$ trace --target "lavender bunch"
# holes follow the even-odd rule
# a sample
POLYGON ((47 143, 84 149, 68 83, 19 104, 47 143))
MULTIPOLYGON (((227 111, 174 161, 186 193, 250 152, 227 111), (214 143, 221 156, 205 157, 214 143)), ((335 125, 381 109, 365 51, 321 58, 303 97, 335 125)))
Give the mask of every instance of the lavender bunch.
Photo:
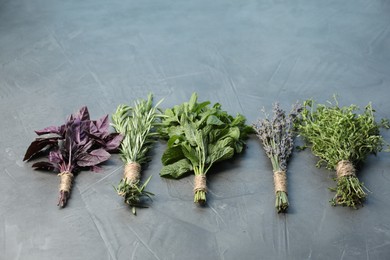
POLYGON ((257 135, 261 141, 264 149, 272 164, 273 170, 274 184, 276 196, 275 206, 278 213, 285 212, 288 208, 289 205, 287 193, 287 178, 286 174, 287 168, 287 162, 292 152, 295 134, 294 129, 294 124, 302 108, 302 107, 298 102, 293 106, 290 114, 286 115, 285 111, 281 109, 278 103, 273 104, 273 117, 271 120, 263 107, 262 111, 265 115, 265 119, 259 119, 257 123, 253 125, 257 135))

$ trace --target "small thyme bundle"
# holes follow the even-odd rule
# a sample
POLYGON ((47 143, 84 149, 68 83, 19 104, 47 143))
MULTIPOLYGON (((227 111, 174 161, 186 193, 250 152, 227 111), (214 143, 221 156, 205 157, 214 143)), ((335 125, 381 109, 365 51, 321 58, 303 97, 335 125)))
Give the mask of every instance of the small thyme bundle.
POLYGON ((374 111, 370 103, 361 114, 356 113, 359 109, 356 105, 352 105, 340 108, 335 98, 335 104, 329 103, 329 105, 315 104, 313 100, 309 100, 305 101, 301 119, 297 127, 300 134, 310 146, 313 154, 320 158, 317 164, 317 168, 322 165, 331 170, 336 170, 336 176, 337 186, 331 190, 337 192, 331 202, 333 206, 340 205, 356 208, 361 205, 367 195, 364 190, 363 183, 359 181, 356 175, 356 166, 364 161, 369 154, 375 154, 383 149, 384 141, 379 131, 380 125, 375 122, 374 111))
POLYGON ((123 162, 125 163, 124 176, 116 188, 118 195, 124 197, 125 202, 131 206, 133 214, 136 215, 136 207, 144 207, 141 203, 141 197, 151 198, 154 194, 145 190, 146 187, 150 180, 151 175, 142 185, 140 181, 141 177, 141 166, 151 159, 146 155, 155 141, 155 138, 158 134, 154 130, 160 115, 157 108, 161 101, 154 107, 152 105, 153 101, 153 97, 150 93, 147 100, 139 100, 135 102, 135 106, 131 107, 126 105, 119 105, 116 111, 112 116, 112 125, 117 132, 124 136, 120 149, 120 155, 123 162))
POLYGON ((253 126, 256 132, 263 145, 264 150, 271 161, 273 169, 274 184, 276 197, 275 206, 278 213, 285 212, 288 208, 289 205, 287 193, 287 178, 286 174, 287 168, 287 162, 292 152, 294 139, 295 135, 294 131, 294 123, 302 108, 300 104, 295 104, 291 110, 290 114, 286 115, 285 111, 281 109, 278 103, 275 103, 273 107, 273 112, 274 114, 272 119, 269 118, 264 109, 262 110, 266 118, 260 120, 253 126))

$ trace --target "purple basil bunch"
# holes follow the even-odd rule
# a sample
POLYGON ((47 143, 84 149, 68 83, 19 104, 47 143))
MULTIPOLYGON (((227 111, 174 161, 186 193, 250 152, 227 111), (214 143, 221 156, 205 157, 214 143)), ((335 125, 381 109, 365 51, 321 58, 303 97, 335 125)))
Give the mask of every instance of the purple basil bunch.
POLYGON ((83 170, 89 169, 95 171, 100 169, 99 164, 109 159, 110 153, 116 151, 122 140, 122 136, 117 133, 109 133, 109 124, 108 115, 104 116, 97 120, 91 120, 87 107, 82 107, 77 113, 70 115, 64 124, 60 126, 51 126, 35 132, 39 137, 31 143, 26 152, 23 160, 27 161, 44 155, 48 160, 36 162, 31 166, 38 170, 44 170, 58 172, 61 178, 60 187, 60 192, 58 205, 62 207, 65 206, 69 197, 74 175, 83 170))

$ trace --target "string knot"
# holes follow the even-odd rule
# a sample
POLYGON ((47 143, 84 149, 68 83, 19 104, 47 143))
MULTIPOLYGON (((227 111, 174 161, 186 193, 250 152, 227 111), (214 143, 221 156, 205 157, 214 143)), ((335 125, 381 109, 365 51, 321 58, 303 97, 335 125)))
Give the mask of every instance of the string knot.
POLYGON ((72 183, 74 176, 71 172, 67 171, 65 171, 58 174, 59 177, 60 175, 60 188, 59 186, 60 191, 68 192, 69 193, 71 189, 72 183))
POLYGON ((285 192, 287 195, 287 179, 286 172, 284 171, 274 171, 273 177, 274 179, 274 185, 275 193, 277 193, 279 191, 285 192))
POLYGON ((199 175, 195 175, 194 180, 194 191, 195 193, 199 191, 203 191, 203 192, 207 193, 206 176, 207 175, 201 174, 199 175))
POLYGON ((336 166, 336 172, 337 178, 340 178, 344 176, 356 176, 355 171, 356 173, 355 168, 351 162, 347 160, 341 160, 336 166))
POLYGON ((125 178, 127 183, 129 184, 133 184, 138 182, 139 181, 141 176, 140 173, 141 169, 141 165, 139 163, 133 162, 132 163, 128 163, 125 165, 124 172, 124 178, 125 178))

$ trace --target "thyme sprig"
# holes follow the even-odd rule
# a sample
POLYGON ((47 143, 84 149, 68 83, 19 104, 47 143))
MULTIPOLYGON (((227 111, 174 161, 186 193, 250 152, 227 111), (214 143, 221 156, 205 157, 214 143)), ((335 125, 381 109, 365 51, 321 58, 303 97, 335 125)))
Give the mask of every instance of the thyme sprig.
MULTIPOLYGON (((162 116, 159 112, 158 107, 162 100, 153 107, 153 98, 152 94, 149 94, 147 100, 140 99, 135 102, 133 107, 123 104, 118 106, 116 111, 112 116, 112 125, 117 132, 124 136, 120 149, 120 156, 125 165, 125 173, 127 165, 138 165, 139 171, 142 166, 150 160, 148 153, 156 139, 158 133, 154 131, 156 126, 158 125, 158 119, 162 116)), ((125 202, 131 206, 133 214, 136 214, 136 207, 144 207, 141 202, 143 197, 149 198, 150 199, 154 194, 145 190, 146 186, 150 180, 150 176, 143 185, 140 181, 140 176, 138 171, 132 179, 125 175, 116 188, 117 193, 124 198, 125 202)))

